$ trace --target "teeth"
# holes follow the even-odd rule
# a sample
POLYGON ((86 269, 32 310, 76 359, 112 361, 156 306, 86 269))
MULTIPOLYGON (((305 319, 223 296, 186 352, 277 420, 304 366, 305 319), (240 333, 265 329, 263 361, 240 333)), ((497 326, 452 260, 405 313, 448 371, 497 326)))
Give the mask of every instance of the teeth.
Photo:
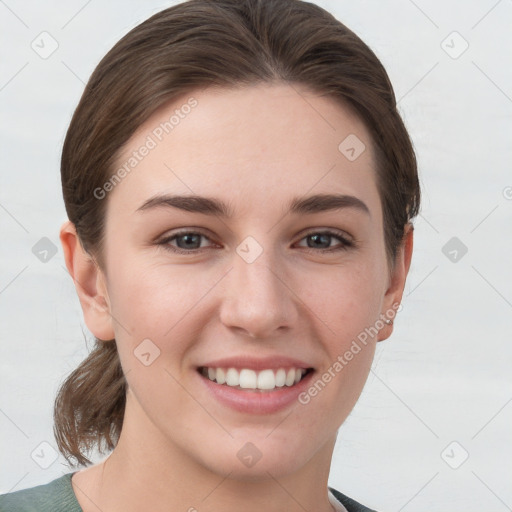
POLYGON ((276 378, 272 370, 271 369, 260 371, 257 377, 257 389, 268 390, 276 388, 276 378))
POLYGON ((295 380, 295 371, 294 369, 290 369, 287 373, 285 383, 286 386, 291 386, 294 384, 295 380))
POLYGON ((211 381, 212 380, 216 380, 218 384, 224 384, 226 381, 226 375, 223 369, 222 368, 218 368, 215 373, 215 369, 211 369, 214 371, 213 378, 209 377, 211 381))
POLYGON ((226 377, 226 385, 234 387, 239 386, 240 382, 240 378, 239 373, 236 369, 232 368, 231 368, 227 370, 226 377))
POLYGON ((225 384, 231 387, 237 387, 243 389, 249 389, 270 390, 286 386, 290 387, 299 382, 307 371, 305 369, 291 368, 287 370, 281 368, 276 371, 268 369, 257 372, 251 369, 242 369, 239 371, 234 368, 222 369, 224 368, 204 368, 202 374, 211 381, 215 381, 219 384, 225 384))
POLYGON ((247 369, 240 370, 239 384, 241 388, 248 389, 256 389, 257 385, 258 377, 255 371, 247 369))
POLYGON ((275 383, 276 387, 282 387, 285 385, 286 377, 286 372, 285 370, 281 368, 276 372, 275 379, 275 383))

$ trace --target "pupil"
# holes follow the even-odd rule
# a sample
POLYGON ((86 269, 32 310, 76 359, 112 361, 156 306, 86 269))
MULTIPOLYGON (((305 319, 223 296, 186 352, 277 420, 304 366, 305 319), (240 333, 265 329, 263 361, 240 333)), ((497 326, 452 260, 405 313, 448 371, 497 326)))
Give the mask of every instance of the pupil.
MULTIPOLYGON (((311 235, 311 239, 315 242, 320 242, 320 244, 322 244, 322 242, 325 247, 329 247, 329 243, 330 235, 324 234, 320 234, 322 235, 311 235)), ((318 247, 318 245, 315 246, 318 247)))
MULTIPOLYGON (((184 242, 185 248, 190 248, 191 245, 194 245, 194 241, 195 242, 197 246, 198 239, 198 235, 182 235, 178 240, 182 239, 184 242)), ((178 245, 180 245, 179 242, 178 245)), ((196 248, 198 247, 193 247, 196 248)))

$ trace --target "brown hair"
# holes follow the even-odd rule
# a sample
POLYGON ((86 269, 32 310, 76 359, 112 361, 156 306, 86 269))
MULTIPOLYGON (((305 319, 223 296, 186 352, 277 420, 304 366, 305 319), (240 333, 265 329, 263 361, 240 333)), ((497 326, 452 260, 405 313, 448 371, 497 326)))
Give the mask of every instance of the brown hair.
MULTIPOLYGON (((397 250, 403 238, 405 225, 419 212, 420 193, 415 154, 407 131, 397 110, 394 92, 386 71, 372 50, 356 35, 326 11, 316 5, 298 0, 190 0, 159 12, 130 31, 104 57, 93 72, 72 118, 64 143, 61 162, 62 189, 68 217, 75 226, 82 245, 101 266, 105 216, 107 201, 98 199, 94 192, 113 176, 116 159, 137 128, 165 103, 197 88, 212 86, 231 87, 279 81, 304 85, 311 91, 337 99, 355 110, 370 131, 377 158, 377 180, 383 211, 386 252, 389 262, 394 262, 397 250)), ((63 383, 57 395, 54 411, 54 429, 59 449, 70 462, 74 458, 80 465, 92 462, 84 455, 93 447, 113 449, 121 433, 125 404, 126 386, 114 340, 104 341, 96 339, 96 345, 88 357, 63 383)))

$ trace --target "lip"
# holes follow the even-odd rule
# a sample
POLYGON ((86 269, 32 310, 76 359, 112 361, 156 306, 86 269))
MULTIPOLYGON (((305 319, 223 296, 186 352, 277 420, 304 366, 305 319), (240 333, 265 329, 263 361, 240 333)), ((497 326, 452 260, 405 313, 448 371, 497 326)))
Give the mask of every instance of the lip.
POLYGON ((260 415, 272 414, 283 410, 298 402, 298 396, 307 389, 316 372, 312 366, 302 361, 288 357, 252 358, 242 356, 216 360, 204 364, 198 367, 196 373, 202 384, 218 403, 231 409, 241 413, 260 415), (300 368, 310 370, 299 382, 290 387, 286 386, 269 391, 251 390, 243 390, 214 382, 202 375, 199 371, 201 367, 248 369, 257 371, 267 369, 292 368, 300 368))

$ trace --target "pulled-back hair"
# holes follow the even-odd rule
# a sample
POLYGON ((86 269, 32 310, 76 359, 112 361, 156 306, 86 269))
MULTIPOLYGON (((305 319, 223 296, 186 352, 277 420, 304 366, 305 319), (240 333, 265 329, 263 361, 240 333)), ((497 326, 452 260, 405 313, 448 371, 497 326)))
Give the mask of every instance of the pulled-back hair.
MULTIPOLYGON (((416 159, 409 136, 397 109, 395 95, 386 71, 374 53, 359 37, 319 6, 298 0, 190 0, 157 13, 126 34, 103 58, 92 74, 72 118, 63 146, 61 168, 63 196, 69 220, 75 225, 82 247, 103 267, 102 253, 107 199, 101 200, 94 192, 112 178, 119 153, 139 126, 164 104, 190 91, 210 86, 233 87, 276 82, 302 85, 315 93, 330 97, 354 109, 371 134, 377 165, 377 185, 382 203, 386 254, 392 265, 404 234, 404 226, 418 213, 420 198, 416 159)), ((55 434, 59 449, 68 460, 84 464, 92 462, 86 456, 92 448, 113 449, 118 441, 124 417, 126 387, 115 340, 97 340, 90 354, 60 387, 54 407, 55 434)))

